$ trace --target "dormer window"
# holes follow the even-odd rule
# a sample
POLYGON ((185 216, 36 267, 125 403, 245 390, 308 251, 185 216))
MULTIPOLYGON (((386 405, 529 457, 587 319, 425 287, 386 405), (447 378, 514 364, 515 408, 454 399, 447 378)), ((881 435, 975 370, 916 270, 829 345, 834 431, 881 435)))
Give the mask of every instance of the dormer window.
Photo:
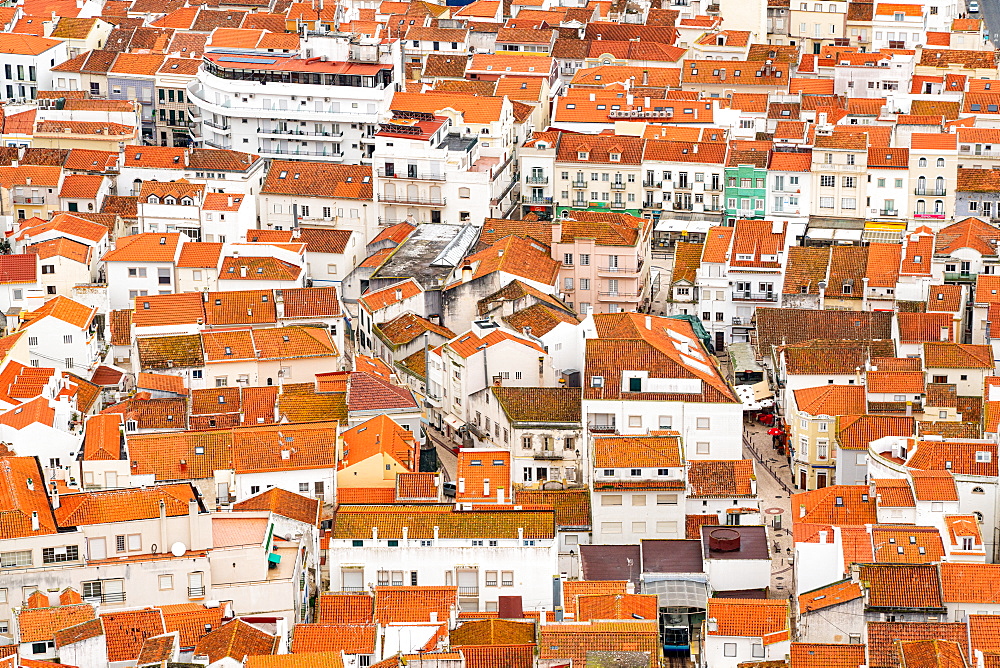
POLYGON ((159 199, 156 195, 151 195, 147 198, 147 202, 151 204, 157 204, 159 203, 159 199))
POLYGON ((894 21, 898 22, 902 22, 904 19, 904 13, 900 12, 896 12, 895 14, 894 12, 894 21))
POLYGON ((578 160, 585 161, 589 159, 589 152, 585 151, 578 151, 578 160))
POLYGON ((176 204, 176 202, 175 198, 169 196, 164 199, 164 203, 168 205, 172 205, 176 204))
POLYGON ((619 153, 610 153, 609 156, 609 160, 612 162, 620 162, 621 158, 621 154, 619 153))
POLYGON ((193 204, 192 200, 186 197, 181 200, 181 204, 185 206, 189 206, 193 204))

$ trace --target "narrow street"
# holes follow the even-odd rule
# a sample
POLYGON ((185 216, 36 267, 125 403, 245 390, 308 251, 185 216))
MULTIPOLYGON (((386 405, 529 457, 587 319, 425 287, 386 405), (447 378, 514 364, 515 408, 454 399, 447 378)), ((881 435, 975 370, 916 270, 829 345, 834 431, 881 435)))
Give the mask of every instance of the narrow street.
POLYGON ((744 457, 754 461, 757 474, 757 490, 760 497, 763 521, 767 525, 772 552, 772 595, 778 597, 789 597, 794 591, 792 560, 793 542, 791 531, 792 518, 789 490, 793 490, 790 470, 785 458, 778 455, 772 446, 772 437, 766 433, 769 427, 756 423, 745 423, 744 428, 744 457))

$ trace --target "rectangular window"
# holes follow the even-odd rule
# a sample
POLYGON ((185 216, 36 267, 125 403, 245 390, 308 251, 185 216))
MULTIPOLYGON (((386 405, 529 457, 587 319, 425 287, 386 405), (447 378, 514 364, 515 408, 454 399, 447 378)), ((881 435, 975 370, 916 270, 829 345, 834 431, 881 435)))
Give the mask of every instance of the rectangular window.
POLYGON ((501 585, 507 587, 513 586, 514 582, 513 571, 503 571, 501 574, 501 585))
POLYGON ((601 494, 601 506, 622 506, 622 495, 617 495, 601 494))
POLYGON ((601 532, 605 534, 622 534, 622 522, 601 522, 601 532))
POLYGON ((706 430, 710 429, 710 418, 706 417, 699 417, 696 421, 696 428, 699 430, 706 430))
POLYGON ((43 564, 57 563, 71 561, 76 561, 79 559, 78 546, 73 546, 42 548, 43 564))
POLYGON ((737 657, 737 643, 724 643, 724 657, 737 657))
POLYGON ((8 568, 28 566, 32 566, 32 553, 29 549, 24 551, 17 551, 0 553, 0 568, 8 568))
POLYGON ((674 493, 675 494, 657 494, 657 505, 678 505, 678 495, 674 493))

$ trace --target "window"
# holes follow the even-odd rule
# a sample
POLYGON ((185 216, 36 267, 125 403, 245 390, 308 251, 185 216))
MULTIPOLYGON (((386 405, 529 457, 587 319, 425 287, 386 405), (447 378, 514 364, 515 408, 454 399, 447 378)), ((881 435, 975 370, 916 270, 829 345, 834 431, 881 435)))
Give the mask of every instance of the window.
POLYGON ((43 564, 57 563, 71 561, 76 561, 79 559, 78 546, 74 546, 42 548, 43 564))
POLYGON ((642 469, 640 468, 631 468, 630 471, 630 476, 635 477, 640 477, 642 474, 642 469))
POLYGON ((173 589, 173 576, 168 574, 164 575, 159 575, 158 580, 158 585, 160 590, 169 590, 173 589))
POLYGON ((36 336, 29 336, 28 339, 28 345, 31 346, 37 346, 38 344, 38 337, 36 336))
POLYGON ((490 586, 494 587, 498 585, 498 571, 486 571, 485 586, 490 587, 490 586))
MULTIPOLYGON (((642 416, 631 415, 628 417, 629 427, 632 428, 642 428, 642 416)), ((630 379, 630 387, 630 391, 640 391, 641 388, 641 379, 630 379), (639 385, 639 389, 633 389, 635 386, 631 381, 636 380, 640 381, 640 382, 635 385, 639 385)))
POLYGON ((42 274, 53 274, 55 273, 54 269, 55 269, 54 265, 42 265, 42 274))
POLYGON ((512 571, 502 571, 501 574, 501 586, 510 587, 514 585, 514 579, 512 571))
POLYGON ((724 643, 724 657, 737 657, 737 643, 724 643))
POLYGON ((710 442, 696 442, 696 454, 703 455, 710 455, 710 442))
POLYGON ((32 553, 29 549, 24 551, 8 552, 0 553, 0 568, 9 568, 27 566, 32 566, 32 553))
POLYGON ((614 495, 603 494, 601 497, 601 506, 622 506, 622 495, 614 495))
POLYGON ((622 534, 622 522, 601 522, 601 532, 605 534, 622 534))
POLYGON ((699 430, 706 430, 710 429, 710 418, 706 417, 699 417, 696 421, 696 428, 699 430))
POLYGON ((821 187, 835 187, 835 176, 829 175, 821 175, 820 179, 820 183, 821 187))
POLYGON ((579 254, 579 262, 581 266, 590 266, 590 254, 579 254))
POLYGON ((819 203, 820 208, 833 209, 834 207, 835 198, 831 197, 820 197, 819 199, 820 205, 819 203))
POLYGON ((751 655, 755 658, 761 658, 765 657, 765 653, 763 645, 756 643, 752 645, 751 655))
POLYGON ((843 179, 843 187, 848 188, 854 188, 856 185, 856 178, 852 176, 844 176, 843 179))
POLYGON ((678 494, 675 493, 671 494, 657 494, 657 505, 678 505, 678 494))
POLYGON ((646 497, 644 494, 632 495, 632 506, 646 506, 646 497))
POLYGON ((565 253, 564 256, 563 264, 566 265, 572 265, 573 263, 573 254, 569 253, 565 253))

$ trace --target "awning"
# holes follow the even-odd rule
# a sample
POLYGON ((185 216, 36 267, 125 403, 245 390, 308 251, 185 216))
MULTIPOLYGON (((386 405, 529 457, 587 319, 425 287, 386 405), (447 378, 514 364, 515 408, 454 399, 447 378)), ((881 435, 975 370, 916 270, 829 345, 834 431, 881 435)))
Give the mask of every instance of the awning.
POLYGON ((268 561, 271 563, 278 564, 281 560, 281 555, 277 553, 272 552, 268 554, 268 561))
POLYGON ((461 428, 465 425, 462 421, 450 414, 446 414, 444 417, 444 422, 456 430, 461 428))
POLYGON ((773 395, 766 380, 752 385, 737 385, 734 388, 738 397, 742 402, 744 410, 758 410, 769 407, 774 405, 773 395))

